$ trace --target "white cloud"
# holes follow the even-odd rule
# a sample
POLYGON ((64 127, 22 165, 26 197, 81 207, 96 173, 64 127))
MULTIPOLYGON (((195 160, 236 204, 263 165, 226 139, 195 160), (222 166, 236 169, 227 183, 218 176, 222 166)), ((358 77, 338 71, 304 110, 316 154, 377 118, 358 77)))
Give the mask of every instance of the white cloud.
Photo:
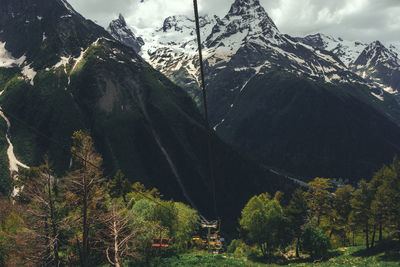
MULTIPOLYGON (((283 33, 287 33, 296 36, 301 36, 312 33, 321 32, 353 40, 357 39, 367 41, 372 41, 378 39, 384 41, 400 41, 400 0, 260 0, 261 3, 283 33)), ((142 3, 138 0, 113 0, 111 5, 109 0, 70 0, 71 4, 80 12, 87 17, 96 21, 104 27, 120 13, 124 15, 130 25, 138 28, 161 27, 163 21, 167 16, 181 14, 193 16, 193 0, 146 0, 142 3)), ((198 0, 200 13, 215 14, 222 17, 227 13, 234 0, 198 0)))

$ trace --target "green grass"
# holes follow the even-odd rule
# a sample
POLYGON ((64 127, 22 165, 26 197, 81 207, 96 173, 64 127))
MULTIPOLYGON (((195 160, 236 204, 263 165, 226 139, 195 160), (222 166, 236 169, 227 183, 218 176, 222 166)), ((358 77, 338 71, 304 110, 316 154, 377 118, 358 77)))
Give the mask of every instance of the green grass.
POLYGON ((316 266, 320 267, 343 266, 361 266, 365 267, 369 266, 373 267, 377 266, 388 267, 400 266, 400 244, 398 243, 390 242, 385 244, 378 246, 373 249, 366 251, 363 246, 339 248, 331 251, 327 260, 320 262, 315 262, 305 255, 300 259, 286 260, 282 257, 273 263, 269 264, 258 260, 250 260, 245 257, 238 256, 231 254, 214 255, 205 253, 194 253, 184 254, 172 257, 153 260, 150 266, 177 266, 181 267, 192 266, 206 267, 211 266, 252 266, 256 267, 263 266, 295 266, 316 266))

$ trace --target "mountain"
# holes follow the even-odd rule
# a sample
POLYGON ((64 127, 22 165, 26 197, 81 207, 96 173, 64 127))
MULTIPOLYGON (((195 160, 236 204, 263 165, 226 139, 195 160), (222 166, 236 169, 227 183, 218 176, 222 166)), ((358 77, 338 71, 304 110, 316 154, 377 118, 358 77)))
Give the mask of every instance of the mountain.
POLYGON ((317 49, 329 51, 333 53, 347 66, 354 62, 365 48, 366 48, 367 44, 357 41, 348 41, 343 39, 339 37, 337 38, 319 33, 317 34, 309 35, 305 37, 298 37, 295 39, 312 47, 317 49))
MULTIPOLYGON (((0 167, 0 191, 10 192, 10 176, 14 177, 26 166, 34 166, 42 163, 44 155, 48 155, 52 166, 60 176, 69 169, 71 138, 73 132, 79 129, 88 130, 93 137, 97 148, 104 158, 105 174, 109 177, 119 168, 132 181, 140 181, 148 187, 157 187, 166 197, 185 202, 199 209, 202 214, 214 217, 211 182, 209 178, 207 140, 203 117, 187 93, 149 65, 131 48, 115 40, 104 29, 81 16, 64 0, 38 0, 34 1, 16 0, 0 0, 0 85, 2 89, 0 99, 1 113, 3 118, 0 122, 0 167)), ((213 134, 212 139, 214 160, 216 197, 221 217, 233 226, 236 222, 228 218, 236 218, 245 202, 254 194, 279 189, 287 192, 293 185, 269 172, 253 162, 244 158, 213 134)))
MULTIPOLYGON (((351 66, 354 72, 366 79, 371 83, 374 83, 380 86, 386 91, 399 96, 400 88, 400 56, 392 49, 388 49, 380 41, 375 41, 367 46, 351 66)), ((400 104, 400 97, 399 102, 400 104)))
POLYGON ((128 27, 124 18, 121 14, 120 14, 118 19, 112 21, 107 29, 107 30, 114 38, 122 43, 123 43, 134 49, 136 53, 140 52, 141 48, 145 43, 141 37, 136 37, 132 30, 128 27))
MULTIPOLYGON (((202 37, 210 119, 217 134, 226 141, 262 164, 306 177, 320 176, 348 178, 353 181, 370 176, 377 168, 400 152, 400 141, 396 136, 399 131, 400 108, 394 93, 384 90, 381 85, 354 71, 352 64, 368 45, 331 38, 327 38, 322 35, 300 39, 281 33, 258 0, 235 0, 226 16, 216 19, 210 23, 202 23, 202 37)), ((154 31, 137 33, 146 41, 153 39, 152 45, 141 51, 141 56, 172 80, 186 89, 197 103, 201 104, 198 95, 198 60, 193 31, 194 23, 191 18, 175 16, 166 20, 165 24, 174 26, 161 28, 154 31)))
MULTIPOLYGON (((367 44, 357 41, 349 41, 322 34, 317 34, 295 39, 299 41, 315 48, 329 51, 333 53, 352 71, 367 81, 370 85, 378 87, 395 96, 398 98, 400 87, 399 83, 400 77, 399 73, 400 67, 400 46, 396 43, 388 43, 384 44, 379 41, 375 41, 369 44, 367 44)), ((376 97, 381 98, 381 94, 373 93, 376 97)))
MULTIPOLYGON (((194 27, 194 20, 185 16, 172 16, 166 18, 162 26, 153 32, 141 32, 145 42, 140 55, 156 69, 160 71, 172 80, 173 82, 182 87, 188 92, 198 105, 200 104, 199 70, 196 35, 194 27)), ((213 27, 219 19, 217 16, 200 16, 199 20, 201 29, 201 35, 208 36, 211 32, 213 27)))

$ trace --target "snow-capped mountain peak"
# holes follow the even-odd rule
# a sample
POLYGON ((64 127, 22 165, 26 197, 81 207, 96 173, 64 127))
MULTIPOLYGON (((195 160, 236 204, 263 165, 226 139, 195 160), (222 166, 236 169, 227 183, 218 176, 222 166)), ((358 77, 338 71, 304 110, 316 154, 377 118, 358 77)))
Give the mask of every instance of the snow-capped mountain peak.
POLYGON ((206 43, 207 47, 211 48, 224 47, 225 53, 234 53, 240 46, 244 42, 251 40, 262 39, 264 43, 267 39, 269 43, 281 43, 279 31, 275 24, 269 16, 258 0, 236 0, 232 5, 228 13, 222 20, 218 20, 211 33, 208 37, 206 43))
POLYGON ((353 63, 358 57, 367 45, 361 42, 355 41, 348 41, 343 39, 339 37, 335 38, 335 37, 319 33, 300 38, 295 38, 299 41, 315 48, 332 52, 347 66, 353 63))
POLYGON ((163 27, 158 31, 162 30, 164 32, 173 31, 182 32, 185 30, 192 30, 194 21, 188 17, 184 15, 179 15, 177 16, 172 16, 168 17, 164 20, 163 27))
POLYGON ((118 18, 118 19, 112 21, 109 25, 107 29, 110 34, 117 40, 131 47, 138 53, 140 52, 141 48, 144 44, 143 38, 139 37, 137 38, 133 32, 128 26, 122 14, 120 14, 118 18))
POLYGON ((236 0, 231 6, 231 7, 227 15, 227 17, 233 17, 238 16, 246 20, 254 18, 258 18, 258 19, 262 20, 267 17, 270 21, 270 23, 276 27, 274 23, 269 17, 267 13, 258 0, 236 0))
POLYGON ((376 66, 379 63, 384 63, 389 64, 394 67, 399 66, 400 62, 396 53, 392 51, 387 48, 379 41, 374 41, 365 48, 358 58, 354 63, 354 65, 362 65, 366 67, 376 66))

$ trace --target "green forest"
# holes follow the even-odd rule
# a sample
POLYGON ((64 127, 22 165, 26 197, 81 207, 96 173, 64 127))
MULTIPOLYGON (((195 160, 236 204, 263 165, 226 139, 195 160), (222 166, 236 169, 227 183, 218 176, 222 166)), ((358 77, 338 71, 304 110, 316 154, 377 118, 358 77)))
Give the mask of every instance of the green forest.
POLYGON ((50 167, 51 159, 45 158, 42 166, 32 167, 21 174, 13 185, 19 193, 15 198, 2 196, 0 206, 0 266, 242 266, 287 265, 319 264, 329 266, 396 266, 400 259, 400 161, 396 156, 391 164, 382 166, 369 180, 361 180, 357 186, 347 185, 335 188, 329 179, 317 178, 308 183, 308 188, 299 188, 288 196, 279 191, 272 195, 265 193, 253 196, 242 209, 241 216, 237 220, 237 232, 223 238, 223 225, 215 226, 204 239, 201 229, 203 223, 198 212, 186 204, 165 199, 156 188, 148 189, 141 183, 131 184, 120 170, 111 179, 107 179, 102 169, 102 157, 96 152, 92 139, 87 133, 80 131, 73 134, 71 153, 73 157, 70 169, 64 177, 57 177, 50 167), (364 258, 369 260, 363 263, 364 258))

